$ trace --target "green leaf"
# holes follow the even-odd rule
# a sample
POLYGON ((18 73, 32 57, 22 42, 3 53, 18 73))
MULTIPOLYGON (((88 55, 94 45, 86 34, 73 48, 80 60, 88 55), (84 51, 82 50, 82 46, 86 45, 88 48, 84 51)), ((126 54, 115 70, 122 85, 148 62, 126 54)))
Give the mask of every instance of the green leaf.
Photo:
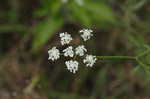
POLYGON ((59 13, 61 6, 62 8, 62 4, 59 0, 53 1, 47 0, 49 1, 42 0, 44 1, 40 1, 42 2, 42 7, 38 9, 34 12, 34 16, 42 17, 43 16, 50 15, 50 14, 54 15, 59 13))
POLYGON ((40 49, 48 40, 49 39, 50 39, 57 30, 62 26, 63 22, 63 20, 59 17, 60 18, 55 17, 51 17, 49 18, 40 24, 35 28, 35 31, 33 43, 32 47, 33 45, 32 51, 36 51, 40 49))
POLYGON ((21 24, 2 24, 4 25, 0 25, 0 33, 14 32, 19 32, 21 34, 25 34, 23 33, 27 31, 27 27, 21 24))
POLYGON ((88 11, 89 12, 88 15, 93 17, 96 22, 101 23, 116 23, 116 19, 114 14, 111 8, 105 4, 101 2, 93 2, 89 1, 88 3, 88 0, 84 6, 88 11))
POLYGON ((44 8, 40 8, 34 12, 33 15, 36 17, 40 17, 45 16, 50 12, 49 9, 44 8))
POLYGON ((72 17, 76 20, 77 20, 86 26, 90 26, 94 24, 99 25, 103 27, 107 25, 114 24, 116 24, 117 23, 116 18, 111 8, 102 2, 98 1, 100 2, 96 1, 94 2, 92 1, 87 0, 83 2, 85 3, 84 4, 80 6, 79 5, 74 3, 73 1, 70 5, 70 6, 72 13, 72 17))
POLYGON ((85 9, 81 6, 75 5, 77 4, 72 4, 71 8, 72 7, 71 11, 72 9, 72 17, 76 20, 80 22, 86 26, 90 26, 89 27, 92 25, 92 21, 90 15, 89 17, 87 12, 86 9, 85 9))

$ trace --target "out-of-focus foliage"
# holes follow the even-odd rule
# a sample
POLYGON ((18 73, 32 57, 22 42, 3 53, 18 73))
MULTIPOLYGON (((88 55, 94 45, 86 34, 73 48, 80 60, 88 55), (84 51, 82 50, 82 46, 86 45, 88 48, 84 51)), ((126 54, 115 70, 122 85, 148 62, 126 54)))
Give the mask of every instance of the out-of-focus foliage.
POLYGON ((150 85, 149 87, 150 79, 150 53, 142 53, 149 51, 150 47, 150 1, 148 0, 66 0, 67 2, 63 2, 64 0, 0 0, 0 72, 0 99, 150 99, 150 85), (140 65, 134 60, 99 60, 93 68, 87 68, 82 64, 80 64, 79 71, 74 75, 68 72, 65 66, 63 58, 54 63, 48 60, 48 55, 47 53, 48 47, 56 44, 61 49, 59 45, 59 35, 56 33, 68 31, 75 39, 72 43, 78 44, 79 41, 77 36, 78 30, 83 28, 89 28, 93 29, 94 33, 93 39, 86 44, 87 49, 96 55, 117 55, 134 56, 139 55, 140 65))
POLYGON ((41 48, 42 45, 43 47, 43 43, 44 45, 47 40, 48 42, 48 38, 49 40, 51 36, 52 37, 55 32, 62 26, 63 22, 64 21, 60 18, 54 17, 52 17, 45 20, 45 21, 39 24, 36 28, 34 32, 35 34, 34 33, 33 47, 33 51, 35 51, 41 48))
POLYGON ((45 44, 52 35, 54 33, 62 26, 63 22, 63 21, 72 22, 78 22, 85 27, 89 27, 93 25, 98 25, 102 27, 109 24, 115 24, 116 22, 115 16, 110 7, 104 3, 100 1, 96 1, 94 2, 91 0, 85 0, 81 1, 84 3, 81 5, 80 5, 74 0, 70 0, 66 3, 64 3, 60 0, 42 0, 41 3, 41 5, 42 7, 35 11, 35 16, 40 17, 47 17, 46 20, 47 21, 41 22, 43 23, 34 28, 37 29, 35 33, 35 39, 33 43, 33 48, 36 50, 40 48, 43 44, 45 44))

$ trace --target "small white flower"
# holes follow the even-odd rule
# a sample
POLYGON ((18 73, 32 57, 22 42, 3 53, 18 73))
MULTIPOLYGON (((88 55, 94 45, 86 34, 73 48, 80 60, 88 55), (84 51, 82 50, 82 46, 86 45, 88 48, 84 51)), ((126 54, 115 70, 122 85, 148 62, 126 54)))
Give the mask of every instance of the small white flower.
POLYGON ((87 68, 88 66, 91 67, 93 66, 97 59, 96 56, 91 55, 87 55, 85 59, 84 58, 83 63, 86 63, 87 68))
POLYGON ((76 55, 83 56, 86 51, 87 53, 87 49, 83 46, 85 45, 82 45, 78 46, 75 50, 76 55))
POLYGON ((54 47, 48 51, 49 57, 48 59, 53 61, 59 59, 60 57, 60 53, 58 49, 55 48, 57 47, 54 47))
POLYGON ((61 43, 62 45, 69 44, 72 39, 71 35, 66 32, 62 33, 59 34, 61 35, 59 35, 61 39, 61 43))
POLYGON ((71 72, 76 73, 76 72, 78 69, 78 64, 80 64, 76 61, 70 60, 71 61, 66 61, 65 63, 67 67, 67 69, 71 72))
POLYGON ((69 47, 63 50, 64 54, 64 56, 68 57, 67 56, 73 57, 74 55, 73 47, 71 46, 69 46, 69 47))
POLYGON ((90 29, 84 29, 79 31, 81 34, 82 32, 81 36, 85 42, 86 41, 88 40, 92 37, 90 36, 93 36, 92 32, 94 31, 90 29))

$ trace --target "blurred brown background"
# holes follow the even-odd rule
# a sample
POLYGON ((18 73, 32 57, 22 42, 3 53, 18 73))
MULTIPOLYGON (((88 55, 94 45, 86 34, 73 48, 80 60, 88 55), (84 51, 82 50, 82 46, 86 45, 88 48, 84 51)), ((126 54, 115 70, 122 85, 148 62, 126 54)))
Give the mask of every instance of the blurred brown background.
POLYGON ((87 28, 91 28, 94 32, 93 38, 85 44, 89 51, 93 54, 99 56, 106 55, 106 56, 110 55, 135 56, 150 48, 150 0, 0 0, 0 99, 150 99, 150 74, 149 70, 150 62, 150 53, 144 54, 140 59, 144 65, 139 64, 133 60, 119 60, 115 59, 109 60, 99 60, 93 68, 88 68, 81 64, 77 73, 75 74, 70 73, 66 68, 64 63, 65 59, 63 58, 55 62, 48 61, 48 49, 54 46, 58 46, 61 50, 63 48, 60 44, 58 33, 63 32, 71 33, 75 40, 74 41, 75 44, 81 43, 78 32, 80 29, 87 28))

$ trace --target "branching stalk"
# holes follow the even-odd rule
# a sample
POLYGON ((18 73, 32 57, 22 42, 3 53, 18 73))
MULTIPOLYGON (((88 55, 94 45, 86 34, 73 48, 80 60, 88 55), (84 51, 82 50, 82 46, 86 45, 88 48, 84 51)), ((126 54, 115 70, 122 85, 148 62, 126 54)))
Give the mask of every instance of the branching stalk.
POLYGON ((135 57, 131 56, 97 56, 98 59, 131 59, 135 60, 135 57))
MULTIPOLYGON (((110 59, 108 60, 115 59, 122 59, 131 60, 135 60, 142 68, 146 68, 150 70, 150 67, 143 63, 139 58, 149 53, 150 51, 150 47, 149 49, 141 53, 136 56, 95 56, 99 59, 104 60, 110 59)), ((33 90, 37 85, 40 79, 40 77, 41 76, 37 75, 33 77, 30 84, 25 88, 24 93, 27 94, 31 93, 33 90)))

